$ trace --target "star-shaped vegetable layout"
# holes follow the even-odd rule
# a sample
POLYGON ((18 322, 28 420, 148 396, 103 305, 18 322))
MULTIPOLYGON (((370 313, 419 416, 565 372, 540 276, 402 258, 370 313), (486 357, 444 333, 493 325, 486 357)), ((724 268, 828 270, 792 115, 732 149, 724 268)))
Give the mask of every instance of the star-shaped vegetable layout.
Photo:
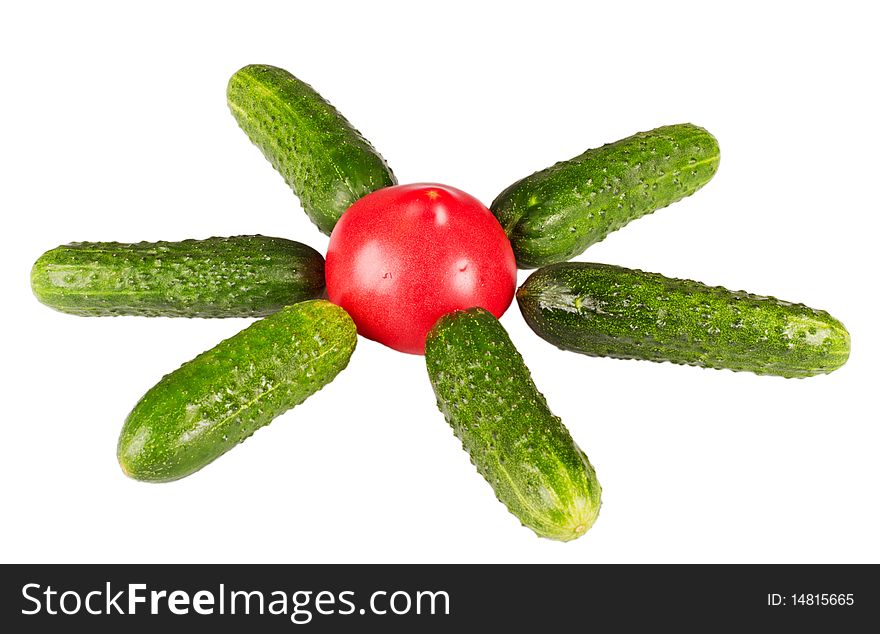
POLYGON ((566 262, 626 223, 692 194, 712 178, 720 161, 717 140, 704 129, 688 124, 666 126, 593 149, 516 182, 499 195, 489 209, 463 191, 437 184, 399 185, 382 156, 315 90, 280 68, 252 64, 235 73, 228 84, 228 104, 240 126, 293 189, 311 220, 331 238, 326 260, 309 246, 281 238, 250 236, 150 243, 72 243, 44 253, 32 268, 32 288, 40 301, 59 311, 83 316, 264 317, 166 376, 138 402, 124 423, 117 454, 124 473, 140 481, 165 482, 191 475, 330 382, 346 367, 360 334, 407 353, 423 354, 439 407, 478 469, 507 508, 539 536, 566 541, 586 533, 598 515, 601 489, 588 458, 550 409, 498 319, 516 296, 525 319, 536 334, 560 348, 594 356, 652 360, 801 378, 834 371, 847 361, 850 337, 842 324, 827 313, 797 304, 610 265, 566 262), (516 291, 516 267, 539 269, 516 291))

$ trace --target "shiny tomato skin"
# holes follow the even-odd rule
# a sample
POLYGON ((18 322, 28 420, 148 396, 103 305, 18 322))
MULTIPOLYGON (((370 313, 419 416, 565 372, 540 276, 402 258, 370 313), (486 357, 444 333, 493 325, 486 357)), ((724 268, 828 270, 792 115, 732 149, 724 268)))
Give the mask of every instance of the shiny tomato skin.
POLYGON ((402 352, 424 354, 425 336, 439 317, 454 310, 480 306, 499 318, 510 305, 515 291, 517 270, 512 248, 502 228, 489 210, 475 198, 460 190, 439 184, 419 183, 382 188, 358 200, 343 214, 332 232, 326 258, 326 284, 329 299, 346 310, 356 323, 360 334, 402 352))

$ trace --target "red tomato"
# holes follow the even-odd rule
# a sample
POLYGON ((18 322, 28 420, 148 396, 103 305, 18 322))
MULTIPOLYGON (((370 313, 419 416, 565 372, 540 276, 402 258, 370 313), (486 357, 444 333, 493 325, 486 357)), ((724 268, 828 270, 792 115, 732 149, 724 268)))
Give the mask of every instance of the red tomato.
POLYGON ((383 188, 358 200, 344 213, 332 232, 326 258, 326 280, 329 299, 346 310, 356 323, 360 334, 403 352, 423 355, 426 335, 438 318, 454 310, 481 306, 499 318, 511 303, 516 287, 516 264, 511 246, 502 228, 489 210, 475 198, 457 189, 443 185, 422 183, 383 188))

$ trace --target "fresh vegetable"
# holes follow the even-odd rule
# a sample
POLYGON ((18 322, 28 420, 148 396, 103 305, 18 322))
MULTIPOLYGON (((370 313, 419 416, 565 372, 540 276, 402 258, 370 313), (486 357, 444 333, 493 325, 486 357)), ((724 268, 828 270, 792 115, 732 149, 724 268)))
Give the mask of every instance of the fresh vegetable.
POLYGON ((559 418, 551 413, 542 394, 536 388, 528 370, 500 323, 486 310, 476 308, 449 314, 441 318, 428 336, 426 351, 427 368, 440 408, 476 467, 493 488, 498 498, 526 526, 542 537, 565 541, 577 538, 590 528, 599 513, 601 491, 594 470, 583 451, 577 446, 559 418))
POLYGON ((285 239, 260 236, 238 236, 176 242, 142 242, 133 244, 112 242, 81 242, 58 247, 43 254, 34 264, 31 275, 32 288, 39 301, 59 311, 84 316, 130 315, 184 317, 238 317, 267 315, 289 304, 321 296, 324 289, 324 261, 320 253, 303 244, 285 239))
POLYGON ((118 442, 118 458, 123 471, 133 479, 155 482, 176 480, 197 471, 329 383, 345 368, 356 345, 356 328, 344 310, 324 300, 312 300, 290 306, 255 323, 167 375, 140 400, 126 420, 118 442))
POLYGON ((227 99, 231 112, 242 129, 283 177, 299 198, 304 210, 321 231, 329 235, 341 215, 354 202, 368 193, 396 183, 394 175, 384 160, 373 147, 339 112, 308 85, 282 69, 266 65, 249 65, 236 72, 228 82, 227 99))
POLYGON ((227 102, 236 121, 299 197, 308 216, 330 239, 326 262, 310 247, 287 240, 255 236, 149 243, 74 243, 46 252, 33 266, 31 283, 38 300, 60 311, 81 315, 220 317, 269 315, 168 374, 142 397, 125 421, 117 447, 120 466, 131 478, 153 482, 176 480, 197 471, 333 380, 347 366, 359 333, 398 350, 426 356, 426 367, 440 408, 474 464, 509 510, 538 536, 567 542, 584 534, 597 519, 602 493, 591 463, 537 389, 522 358, 498 320, 512 302, 519 268, 539 268, 516 293, 525 320, 538 335, 561 348, 596 356, 643 359, 798 377, 830 372, 847 362, 850 343, 846 328, 827 313, 778 300, 609 265, 561 264, 631 221, 692 194, 712 178, 719 164, 719 145, 708 131, 690 124, 666 126, 593 149, 513 183, 495 199, 490 210, 460 189, 429 183, 400 186, 385 161, 359 132, 312 88, 283 69, 251 64, 234 73, 227 86, 227 102))
POLYGON ((347 211, 332 233, 327 253, 326 273, 328 297, 350 313, 362 335, 404 352, 423 354, 425 335, 441 315, 453 310, 481 306, 497 316, 501 316, 511 303, 516 284, 516 265, 510 245, 498 223, 486 207, 468 194, 454 188, 435 184, 416 184, 386 188, 362 198, 347 211))
POLYGON ((526 322, 539 336, 560 348, 594 356, 650 360, 792 377, 805 377, 833 371, 846 363, 850 349, 849 334, 842 324, 826 312, 775 299, 616 266, 585 263, 568 263, 549 266, 534 272, 518 290, 517 299, 526 322))
POLYGON ((496 198, 490 207, 510 238, 519 268, 533 268, 568 260, 629 222, 690 195, 709 181, 716 172, 720 156, 717 140, 704 129, 690 124, 679 124, 659 128, 590 150, 570 160, 561 162, 512 184, 496 198))

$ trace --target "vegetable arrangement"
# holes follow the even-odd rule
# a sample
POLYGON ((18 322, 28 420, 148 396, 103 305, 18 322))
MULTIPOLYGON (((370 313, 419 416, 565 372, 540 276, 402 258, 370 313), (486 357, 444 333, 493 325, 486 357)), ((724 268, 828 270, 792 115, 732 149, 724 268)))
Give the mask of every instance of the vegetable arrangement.
POLYGON ((798 304, 604 264, 566 262, 629 222, 690 195, 710 181, 719 164, 719 145, 707 130, 688 124, 666 126, 591 150, 522 179, 504 190, 488 208, 461 190, 438 184, 399 185, 384 159, 342 115, 309 86, 280 68, 252 64, 233 74, 227 90, 229 108, 241 128, 282 175, 317 228, 331 237, 326 259, 306 245, 280 238, 251 236, 149 243, 74 243, 45 252, 33 266, 30 283, 38 300, 56 310, 81 316, 264 317, 166 376, 143 396, 126 419, 118 443, 118 460, 125 474, 138 480, 165 483, 194 473, 332 381, 347 366, 360 334, 403 352, 423 354, 438 405, 476 467, 511 513, 539 536, 566 542, 591 528, 600 510, 601 489, 590 461, 539 392, 523 360, 498 320, 515 298, 534 333, 560 348, 593 356, 659 361, 790 377, 806 377, 835 370, 846 362, 851 344, 845 327, 827 313, 798 304), (516 290, 516 268, 539 268, 516 290))

